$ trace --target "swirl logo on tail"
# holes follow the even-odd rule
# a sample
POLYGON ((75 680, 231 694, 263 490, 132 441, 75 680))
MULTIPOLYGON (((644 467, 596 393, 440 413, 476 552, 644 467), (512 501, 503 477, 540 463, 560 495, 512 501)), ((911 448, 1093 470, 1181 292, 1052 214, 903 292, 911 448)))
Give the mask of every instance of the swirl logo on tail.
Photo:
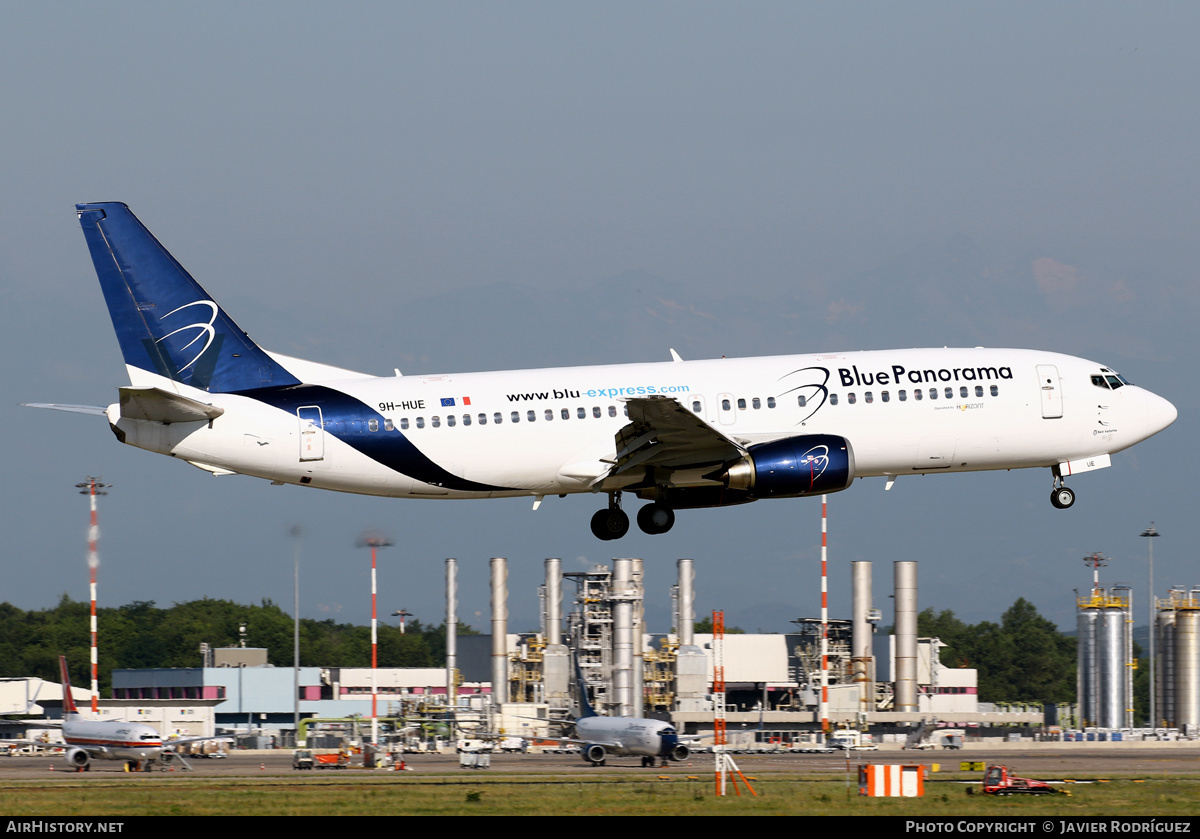
POLYGON ((196 363, 211 346, 215 337, 214 324, 219 314, 219 309, 213 301, 207 300, 201 300, 178 307, 160 318, 161 321, 184 309, 194 306, 207 306, 211 312, 211 316, 207 322, 199 322, 180 327, 159 338, 155 343, 161 343, 175 335, 188 330, 197 330, 196 336, 179 350, 185 352, 199 341, 204 340, 204 344, 188 363, 179 368, 177 372, 182 373, 196 363))

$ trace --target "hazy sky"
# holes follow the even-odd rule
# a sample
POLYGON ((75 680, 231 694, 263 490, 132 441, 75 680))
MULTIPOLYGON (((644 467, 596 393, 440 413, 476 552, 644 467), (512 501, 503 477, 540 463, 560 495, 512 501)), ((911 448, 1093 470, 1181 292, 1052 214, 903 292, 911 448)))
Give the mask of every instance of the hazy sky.
POLYGON ((1089 584, 1081 556, 1098 550, 1115 557, 1108 581, 1132 582, 1145 615, 1146 524, 1157 521, 1156 581, 1200 586, 1191 546, 1200 542, 1194 503, 1198 291, 1200 7, 1190 3, 560 3, 0 3, 2 357, 7 479, 0 489, 4 541, 2 599, 28 609, 86 596, 86 503, 72 485, 93 473, 115 486, 102 503, 101 604, 217 597, 291 605, 291 524, 302 523, 303 616, 362 622, 369 616, 367 557, 352 544, 365 528, 386 530, 397 543, 382 561, 383 609, 441 620, 443 557, 459 557, 462 618, 485 630, 487 557, 510 557, 513 629, 536 627, 542 558, 561 555, 569 571, 622 554, 647 560, 651 629, 664 630, 676 557, 696 559, 700 609, 725 608, 729 624, 777 632, 818 609, 819 502, 800 500, 682 513, 672 534, 600 544, 586 529, 599 498, 550 499, 534 514, 526 500, 446 503, 366 499, 209 474, 118 444, 102 420, 15 407, 26 400, 109 404, 126 375, 72 206, 78 201, 123 200, 262 345, 374 373, 410 373, 628 360, 632 348, 699 346, 713 356, 742 345, 780 353, 956 343, 1041 347, 1096 358, 1177 403, 1177 425, 1072 484, 1080 501, 1067 513, 1050 509, 1048 471, 906 479, 884 496, 880 480, 831 498, 832 608, 846 612, 850 560, 876 560, 876 602, 889 622, 891 560, 921 561, 921 605, 992 621, 1020 595, 1064 626, 1072 626, 1073 588, 1089 584), (603 297, 608 279, 633 272, 671 283, 673 305, 734 300, 806 326, 778 338, 706 310, 713 332, 698 338, 665 321, 654 335, 544 339, 528 303, 539 296, 561 330, 640 306, 634 295, 603 297), (982 298, 954 276, 897 272, 964 236, 995 265, 1021 266, 1026 285, 995 278, 982 298), (456 292, 469 310, 475 290, 488 299, 489 338, 448 316, 443 333, 412 321, 418 304, 456 292), (525 289, 506 309, 500 282, 525 289))

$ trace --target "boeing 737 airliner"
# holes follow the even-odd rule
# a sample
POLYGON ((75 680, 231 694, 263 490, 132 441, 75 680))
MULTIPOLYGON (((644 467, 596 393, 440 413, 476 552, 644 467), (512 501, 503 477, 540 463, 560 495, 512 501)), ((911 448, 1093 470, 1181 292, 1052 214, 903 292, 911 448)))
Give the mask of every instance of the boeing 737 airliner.
POLYGON ((592 517, 591 531, 602 540, 621 538, 630 526, 620 500, 625 492, 647 501, 636 518, 645 533, 664 533, 672 527, 677 509, 725 506, 763 499, 807 496, 844 490, 858 477, 884 476, 888 489, 898 477, 911 474, 1044 467, 1052 471, 1052 505, 1070 508, 1075 497, 1064 481, 1076 473, 1108 467, 1112 455, 1168 427, 1177 417, 1175 406, 1098 363, 1062 354, 1020 349, 917 349, 685 361, 673 351, 671 362, 440 375, 373 377, 264 351, 246 335, 122 203, 77 204, 77 211, 132 381, 108 409, 58 405, 48 407, 104 413, 120 442, 181 459, 214 474, 245 474, 284 484, 400 498, 451 499, 531 496, 537 505, 544 496, 604 492, 609 503, 592 517))
MULTIPOLYGON (((63 694, 63 719, 60 725, 65 748, 64 756, 69 764, 78 771, 89 771, 92 759, 125 761, 127 771, 150 771, 156 764, 166 767, 180 757, 175 748, 181 745, 205 741, 227 742, 232 739, 223 737, 197 737, 179 738, 164 742, 162 735, 149 725, 118 720, 88 720, 78 711, 71 689, 65 655, 59 657, 63 694)), ((47 745, 39 741, 19 740, 1 740, 9 744, 42 746, 47 745)), ((52 725, 44 721, 37 721, 38 726, 52 725)))

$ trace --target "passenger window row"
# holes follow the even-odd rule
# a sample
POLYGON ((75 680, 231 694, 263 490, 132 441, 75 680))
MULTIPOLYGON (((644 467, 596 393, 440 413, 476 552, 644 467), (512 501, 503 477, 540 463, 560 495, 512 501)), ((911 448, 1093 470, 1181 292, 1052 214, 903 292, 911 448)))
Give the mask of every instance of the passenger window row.
MULTIPOLYGON (((460 421, 463 426, 495 424, 502 424, 505 420, 503 412, 495 412, 490 416, 482 412, 475 415, 464 414, 459 417, 452 414, 444 417, 445 427, 456 427, 460 421)), ((606 410, 600 406, 592 406, 590 410, 581 406, 576 408, 573 413, 576 419, 597 418, 618 416, 618 407, 610 404, 606 410)), ((529 422, 538 421, 538 410, 530 409, 524 412, 524 421, 529 422)), ((429 417, 428 426, 434 428, 441 428, 444 419, 439 415, 429 417)), ((542 411, 543 421, 553 421, 556 417, 556 409, 547 408, 542 411)), ((418 416, 413 419, 412 427, 419 429, 426 428, 426 417, 418 416)), ((557 410, 558 416, 563 420, 572 419, 572 410, 568 407, 557 410)), ((522 411, 511 411, 508 421, 515 424, 522 421, 522 411)), ((399 430, 408 430, 411 422, 407 416, 399 419, 399 430)), ((385 420, 385 428, 392 431, 391 420, 385 420)), ((623 408, 624 416, 628 417, 628 408, 623 408)))
MULTIPOLYGON (((939 394, 946 399, 955 399, 955 388, 948 386, 940 390, 935 386, 926 390, 918 388, 912 390, 912 400, 921 401, 926 398, 933 400, 939 399, 939 394)), ((964 385, 958 388, 957 397, 961 399, 971 398, 972 388, 964 385)), ((901 402, 909 401, 909 392, 906 388, 896 391, 896 399, 901 402)), ((863 402, 870 404, 875 401, 875 392, 866 390, 863 394, 863 402)), ((847 404, 857 404, 858 396, 856 392, 847 392, 845 396, 847 404)), ((981 398, 985 395, 984 385, 974 385, 973 390, 974 397, 981 398)), ((879 401, 886 403, 891 401, 893 394, 889 391, 880 391, 879 401)), ((995 397, 999 395, 998 385, 992 383, 986 391, 990 396, 995 397)), ((831 405, 839 405, 839 393, 828 393, 828 400, 831 405)), ((803 408, 807 406, 808 397, 801 395, 798 399, 798 405, 803 408)))

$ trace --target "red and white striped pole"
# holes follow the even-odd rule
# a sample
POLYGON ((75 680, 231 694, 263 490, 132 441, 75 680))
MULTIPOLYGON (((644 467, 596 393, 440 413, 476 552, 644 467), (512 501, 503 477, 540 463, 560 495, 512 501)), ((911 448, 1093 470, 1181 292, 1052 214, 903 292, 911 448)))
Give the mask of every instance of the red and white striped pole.
POLYGON ((820 644, 821 666, 821 693, 820 706, 821 730, 828 735, 829 729, 828 711, 829 707, 828 686, 828 600, 827 577, 827 496, 822 494, 821 505, 822 512, 821 529, 821 637, 820 644))
POLYGON ((86 482, 75 485, 81 489, 81 494, 89 494, 90 520, 88 534, 88 561, 90 584, 90 648, 91 670, 91 710, 94 715, 98 715, 98 647, 97 602, 98 535, 99 536, 96 496, 106 494, 97 488, 111 486, 97 483, 98 478, 89 476, 86 482))
POLYGON ((377 649, 378 636, 377 631, 377 552, 378 548, 389 546, 393 544, 387 537, 377 533, 373 533, 362 536, 359 542, 360 546, 370 547, 371 552, 371 686, 372 745, 379 743, 379 734, 377 705, 377 668, 378 664, 377 649))

